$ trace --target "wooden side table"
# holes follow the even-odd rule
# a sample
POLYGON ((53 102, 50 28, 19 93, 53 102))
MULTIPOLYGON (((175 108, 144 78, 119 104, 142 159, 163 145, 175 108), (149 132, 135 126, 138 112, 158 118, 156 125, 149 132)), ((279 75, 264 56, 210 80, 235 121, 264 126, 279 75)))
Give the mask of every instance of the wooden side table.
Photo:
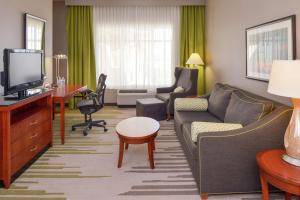
POLYGON ((281 150, 269 150, 261 152, 257 154, 256 159, 260 169, 260 177, 262 190, 263 200, 269 200, 268 183, 286 192, 285 199, 290 200, 292 196, 292 194, 300 196, 300 167, 297 167, 285 162, 282 158, 282 155, 285 154, 285 150, 281 150))
POLYGON ((128 150, 128 145, 131 144, 140 144, 147 143, 148 145, 148 151, 150 166, 151 169, 155 169, 153 155, 153 150, 155 150, 155 141, 154 141, 158 133, 160 127, 159 123, 155 120, 151 118, 145 117, 133 117, 124 120, 117 124, 116 129, 116 131, 119 137, 120 143, 119 150, 119 154, 118 167, 119 169, 122 165, 123 156, 124 152, 124 145, 126 150, 127 148, 128 150))

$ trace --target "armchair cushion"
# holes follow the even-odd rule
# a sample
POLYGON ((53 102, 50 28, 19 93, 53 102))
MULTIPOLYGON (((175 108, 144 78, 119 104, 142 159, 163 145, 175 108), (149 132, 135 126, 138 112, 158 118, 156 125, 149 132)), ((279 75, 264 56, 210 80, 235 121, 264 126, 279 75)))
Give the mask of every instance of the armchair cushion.
POLYGON ((216 84, 216 85, 212 91, 209 98, 208 111, 217 117, 221 120, 224 121, 224 119, 227 107, 229 103, 231 95, 233 90, 228 88, 221 84, 216 84))
POLYGON ((169 101, 170 97, 170 93, 160 93, 156 94, 156 97, 161 100, 165 102, 169 101))
POLYGON ((245 96, 238 92, 233 92, 226 112, 224 122, 229 123, 239 123, 244 125, 242 126, 245 126, 249 124, 259 120, 266 115, 272 111, 273 107, 274 107, 272 102, 268 101, 264 101, 257 99, 252 98, 245 96))
POLYGON ((175 88, 173 92, 176 93, 183 93, 185 90, 183 87, 179 86, 175 88))
POLYGON ((175 99, 175 110, 178 111, 207 111, 208 105, 208 100, 204 98, 179 98, 175 99))
POLYGON ((191 134, 192 140, 193 142, 197 142, 197 138, 199 134, 204 133, 215 132, 228 131, 242 128, 243 127, 241 124, 227 123, 222 123, 204 122, 192 122, 191 127, 191 134))

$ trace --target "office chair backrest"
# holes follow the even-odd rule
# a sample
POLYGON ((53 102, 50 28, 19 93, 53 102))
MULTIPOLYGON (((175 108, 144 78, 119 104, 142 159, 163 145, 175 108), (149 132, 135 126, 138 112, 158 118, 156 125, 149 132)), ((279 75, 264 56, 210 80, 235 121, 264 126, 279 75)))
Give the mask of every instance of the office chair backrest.
POLYGON ((98 96, 98 103, 100 107, 103 107, 104 103, 104 98, 106 86, 105 82, 107 77, 108 76, 104 74, 100 74, 99 79, 98 77, 98 82, 96 90, 96 92, 98 96))

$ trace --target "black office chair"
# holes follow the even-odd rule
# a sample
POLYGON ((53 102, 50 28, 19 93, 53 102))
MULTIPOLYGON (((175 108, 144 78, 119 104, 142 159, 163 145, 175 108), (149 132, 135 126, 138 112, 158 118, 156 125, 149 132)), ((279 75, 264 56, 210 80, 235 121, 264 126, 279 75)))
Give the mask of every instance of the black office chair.
POLYGON ((85 127, 83 131, 84 136, 86 136, 87 135, 89 130, 94 126, 95 127, 103 127, 105 132, 108 130, 105 126, 107 121, 103 120, 99 120, 93 121, 92 118, 92 114, 98 111, 103 108, 104 104, 104 97, 106 86, 105 82, 107 77, 107 75, 101 74, 99 77, 97 87, 95 92, 92 92, 94 91, 88 89, 82 92, 83 94, 84 99, 80 101, 77 103, 77 107, 80 111, 85 117, 85 122, 83 123, 77 124, 72 126, 72 131, 75 131, 77 127, 85 127))

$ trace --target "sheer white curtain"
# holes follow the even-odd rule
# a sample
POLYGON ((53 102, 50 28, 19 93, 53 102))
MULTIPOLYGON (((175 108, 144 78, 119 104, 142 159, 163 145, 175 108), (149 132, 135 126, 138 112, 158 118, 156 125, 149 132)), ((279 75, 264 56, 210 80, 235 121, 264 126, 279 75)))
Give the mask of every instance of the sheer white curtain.
POLYGON ((108 75, 107 82, 108 88, 153 88, 161 86, 166 86, 172 83, 174 67, 179 63, 179 38, 180 16, 180 7, 173 6, 171 7, 152 7, 148 6, 142 7, 108 7, 94 6, 94 31, 96 56, 97 76, 102 72, 108 75))

